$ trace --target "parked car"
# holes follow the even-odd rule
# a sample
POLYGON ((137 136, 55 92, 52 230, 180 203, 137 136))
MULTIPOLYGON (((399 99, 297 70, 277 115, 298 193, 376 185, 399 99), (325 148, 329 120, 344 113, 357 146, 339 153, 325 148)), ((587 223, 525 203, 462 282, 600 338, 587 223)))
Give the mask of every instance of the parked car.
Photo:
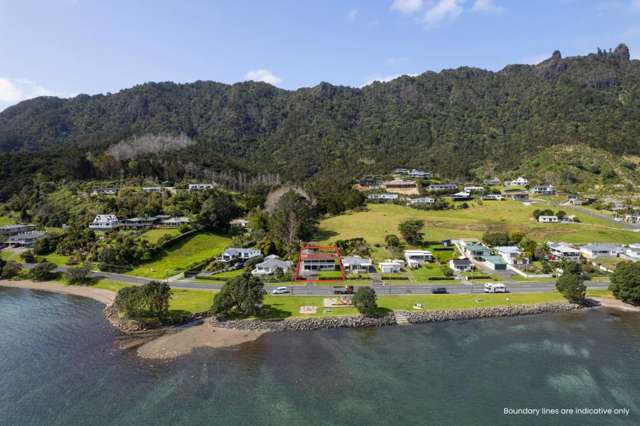
POLYGON ((487 293, 506 293, 507 291, 505 285, 500 283, 486 283, 484 286, 484 292, 487 293))
POLYGON ((431 291, 432 294, 447 294, 448 292, 448 290, 444 287, 436 287, 438 288, 433 288, 431 291))
POLYGON ((334 294, 353 294, 354 292, 354 288, 353 284, 348 286, 335 286, 333 289, 334 294))
POLYGON ((290 292, 288 287, 278 287, 272 290, 272 294, 276 295, 279 294, 287 294, 290 292))

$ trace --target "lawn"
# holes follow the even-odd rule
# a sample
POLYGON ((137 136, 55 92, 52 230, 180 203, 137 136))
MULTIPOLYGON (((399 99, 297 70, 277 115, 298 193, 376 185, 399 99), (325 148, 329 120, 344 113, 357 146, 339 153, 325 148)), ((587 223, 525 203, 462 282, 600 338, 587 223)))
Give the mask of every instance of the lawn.
POLYGON ((68 260, 69 260, 69 256, 61 255, 53 253, 48 255, 43 256, 47 261, 53 263, 58 266, 62 266, 66 265, 68 260))
POLYGON ((436 295, 416 295, 382 296, 378 298, 378 305, 383 308, 394 310, 402 310, 413 311, 412 307, 417 303, 421 303, 425 310, 466 309, 480 307, 488 307, 505 306, 521 304, 554 303, 561 303, 566 302, 565 298, 557 292, 549 292, 547 293, 522 293, 490 294, 458 294, 436 295))
POLYGON ((244 274, 245 273, 245 269, 244 268, 240 268, 235 270, 223 272, 211 275, 210 275, 208 279, 214 280, 219 279, 226 280, 230 279, 235 278, 244 274))
POLYGON ((141 236, 141 238, 146 240, 153 244, 157 243, 160 238, 165 235, 170 235, 172 238, 180 234, 179 230, 176 228, 168 228, 166 229, 150 229, 144 232, 141 236))
MULTIPOLYGON (((185 311, 191 313, 196 313, 208 311, 211 308, 215 291, 199 290, 194 290, 172 289, 172 296, 170 302, 170 310, 175 311, 185 311)), ((107 279, 102 279, 93 285, 94 288, 98 288, 116 292, 122 288, 132 286, 129 284, 107 279)))
POLYGON ((230 237, 210 232, 200 232, 177 242, 161 252, 153 261, 140 265, 127 274, 160 279, 169 277, 183 272, 190 266, 216 256, 220 254, 230 243, 230 237))
POLYGON ((15 222, 11 217, 5 216, 1 216, 0 214, 0 226, 15 224, 15 222))
POLYGON ((442 267, 436 264, 424 264, 421 268, 407 270, 407 274, 411 281, 423 283, 429 281, 429 278, 438 277, 444 277, 443 269, 449 269, 446 267, 442 267))
POLYGON ((425 240, 430 241, 440 241, 446 239, 469 238, 480 238, 487 229, 503 229, 524 232, 530 237, 539 241, 565 241, 571 243, 610 242, 627 243, 640 242, 640 234, 618 228, 606 220, 595 218, 573 211, 582 222, 573 224, 540 224, 533 219, 532 212, 541 206, 535 204, 529 205, 513 201, 474 203, 469 209, 434 211, 425 211, 392 204, 369 204, 367 211, 349 213, 324 219, 319 223, 319 232, 316 237, 318 243, 325 244, 332 243, 340 239, 363 237, 370 244, 384 245, 384 237, 389 234, 399 234, 398 224, 407 219, 421 219, 425 221, 425 240))

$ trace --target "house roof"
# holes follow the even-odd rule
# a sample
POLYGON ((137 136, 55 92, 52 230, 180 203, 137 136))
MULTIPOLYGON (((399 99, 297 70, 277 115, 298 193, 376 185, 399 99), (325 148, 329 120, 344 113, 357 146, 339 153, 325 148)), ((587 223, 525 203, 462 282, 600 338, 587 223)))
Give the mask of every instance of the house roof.
POLYGON ((585 245, 581 247, 581 250, 592 251, 607 251, 618 250, 622 249, 622 245, 618 244, 606 243, 603 243, 599 244, 591 244, 585 245))
POLYGON ((452 263, 455 265, 469 265, 472 263, 469 259, 465 258, 462 258, 458 259, 451 259, 452 263))
POLYGON ((505 262, 503 258, 499 256, 490 255, 485 257, 485 261, 495 264, 505 264, 505 262))
POLYGON ((306 253, 301 254, 301 259, 304 260, 315 260, 322 261, 324 260, 329 261, 333 261, 336 259, 336 255, 331 253, 306 253))
POLYGON ((495 247, 495 250, 500 252, 503 253, 516 254, 521 252, 520 248, 516 246, 497 246, 499 247, 495 247))
POLYGON ((284 269, 291 267, 291 262, 282 260, 277 256, 272 255, 267 257, 263 262, 257 264, 256 267, 269 268, 274 269, 278 267, 284 269))
POLYGON ((371 259, 366 259, 356 255, 357 256, 346 256, 341 258, 343 265, 370 265, 372 264, 371 259))

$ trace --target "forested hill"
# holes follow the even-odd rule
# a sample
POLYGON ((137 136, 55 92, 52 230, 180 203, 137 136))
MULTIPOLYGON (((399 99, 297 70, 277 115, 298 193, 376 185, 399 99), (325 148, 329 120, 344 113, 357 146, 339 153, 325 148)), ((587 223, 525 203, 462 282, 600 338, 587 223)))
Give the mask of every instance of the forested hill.
POLYGON ((111 94, 62 99, 46 97, 25 101, 0 113, 1 180, 36 172, 81 176, 107 173, 96 164, 103 161, 107 147, 132 137, 148 134, 184 134, 196 142, 154 163, 158 174, 184 173, 183 164, 217 168, 234 167, 251 171, 277 172, 293 180, 324 173, 359 174, 403 165, 431 169, 445 176, 463 177, 485 165, 492 170, 511 169, 519 165, 523 159, 553 145, 588 145, 613 153, 640 154, 640 61, 630 60, 628 48, 622 44, 614 50, 602 51, 581 57, 562 58, 558 51, 538 65, 511 65, 498 72, 466 67, 400 78, 386 83, 375 83, 362 88, 338 87, 326 83, 289 92, 263 83, 248 82, 229 85, 201 81, 189 84, 149 83, 111 94))

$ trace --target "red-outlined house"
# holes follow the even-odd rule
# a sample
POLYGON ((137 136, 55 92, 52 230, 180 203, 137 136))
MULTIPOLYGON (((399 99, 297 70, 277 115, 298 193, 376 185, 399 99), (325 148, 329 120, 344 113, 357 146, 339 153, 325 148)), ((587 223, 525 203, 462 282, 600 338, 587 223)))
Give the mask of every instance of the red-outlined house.
POLYGON ((344 281, 346 277, 338 248, 335 246, 316 246, 311 245, 301 247, 293 277, 294 281, 319 282, 331 282, 344 281), (326 271, 332 271, 339 272, 339 276, 324 279, 320 277, 320 273, 326 271))

